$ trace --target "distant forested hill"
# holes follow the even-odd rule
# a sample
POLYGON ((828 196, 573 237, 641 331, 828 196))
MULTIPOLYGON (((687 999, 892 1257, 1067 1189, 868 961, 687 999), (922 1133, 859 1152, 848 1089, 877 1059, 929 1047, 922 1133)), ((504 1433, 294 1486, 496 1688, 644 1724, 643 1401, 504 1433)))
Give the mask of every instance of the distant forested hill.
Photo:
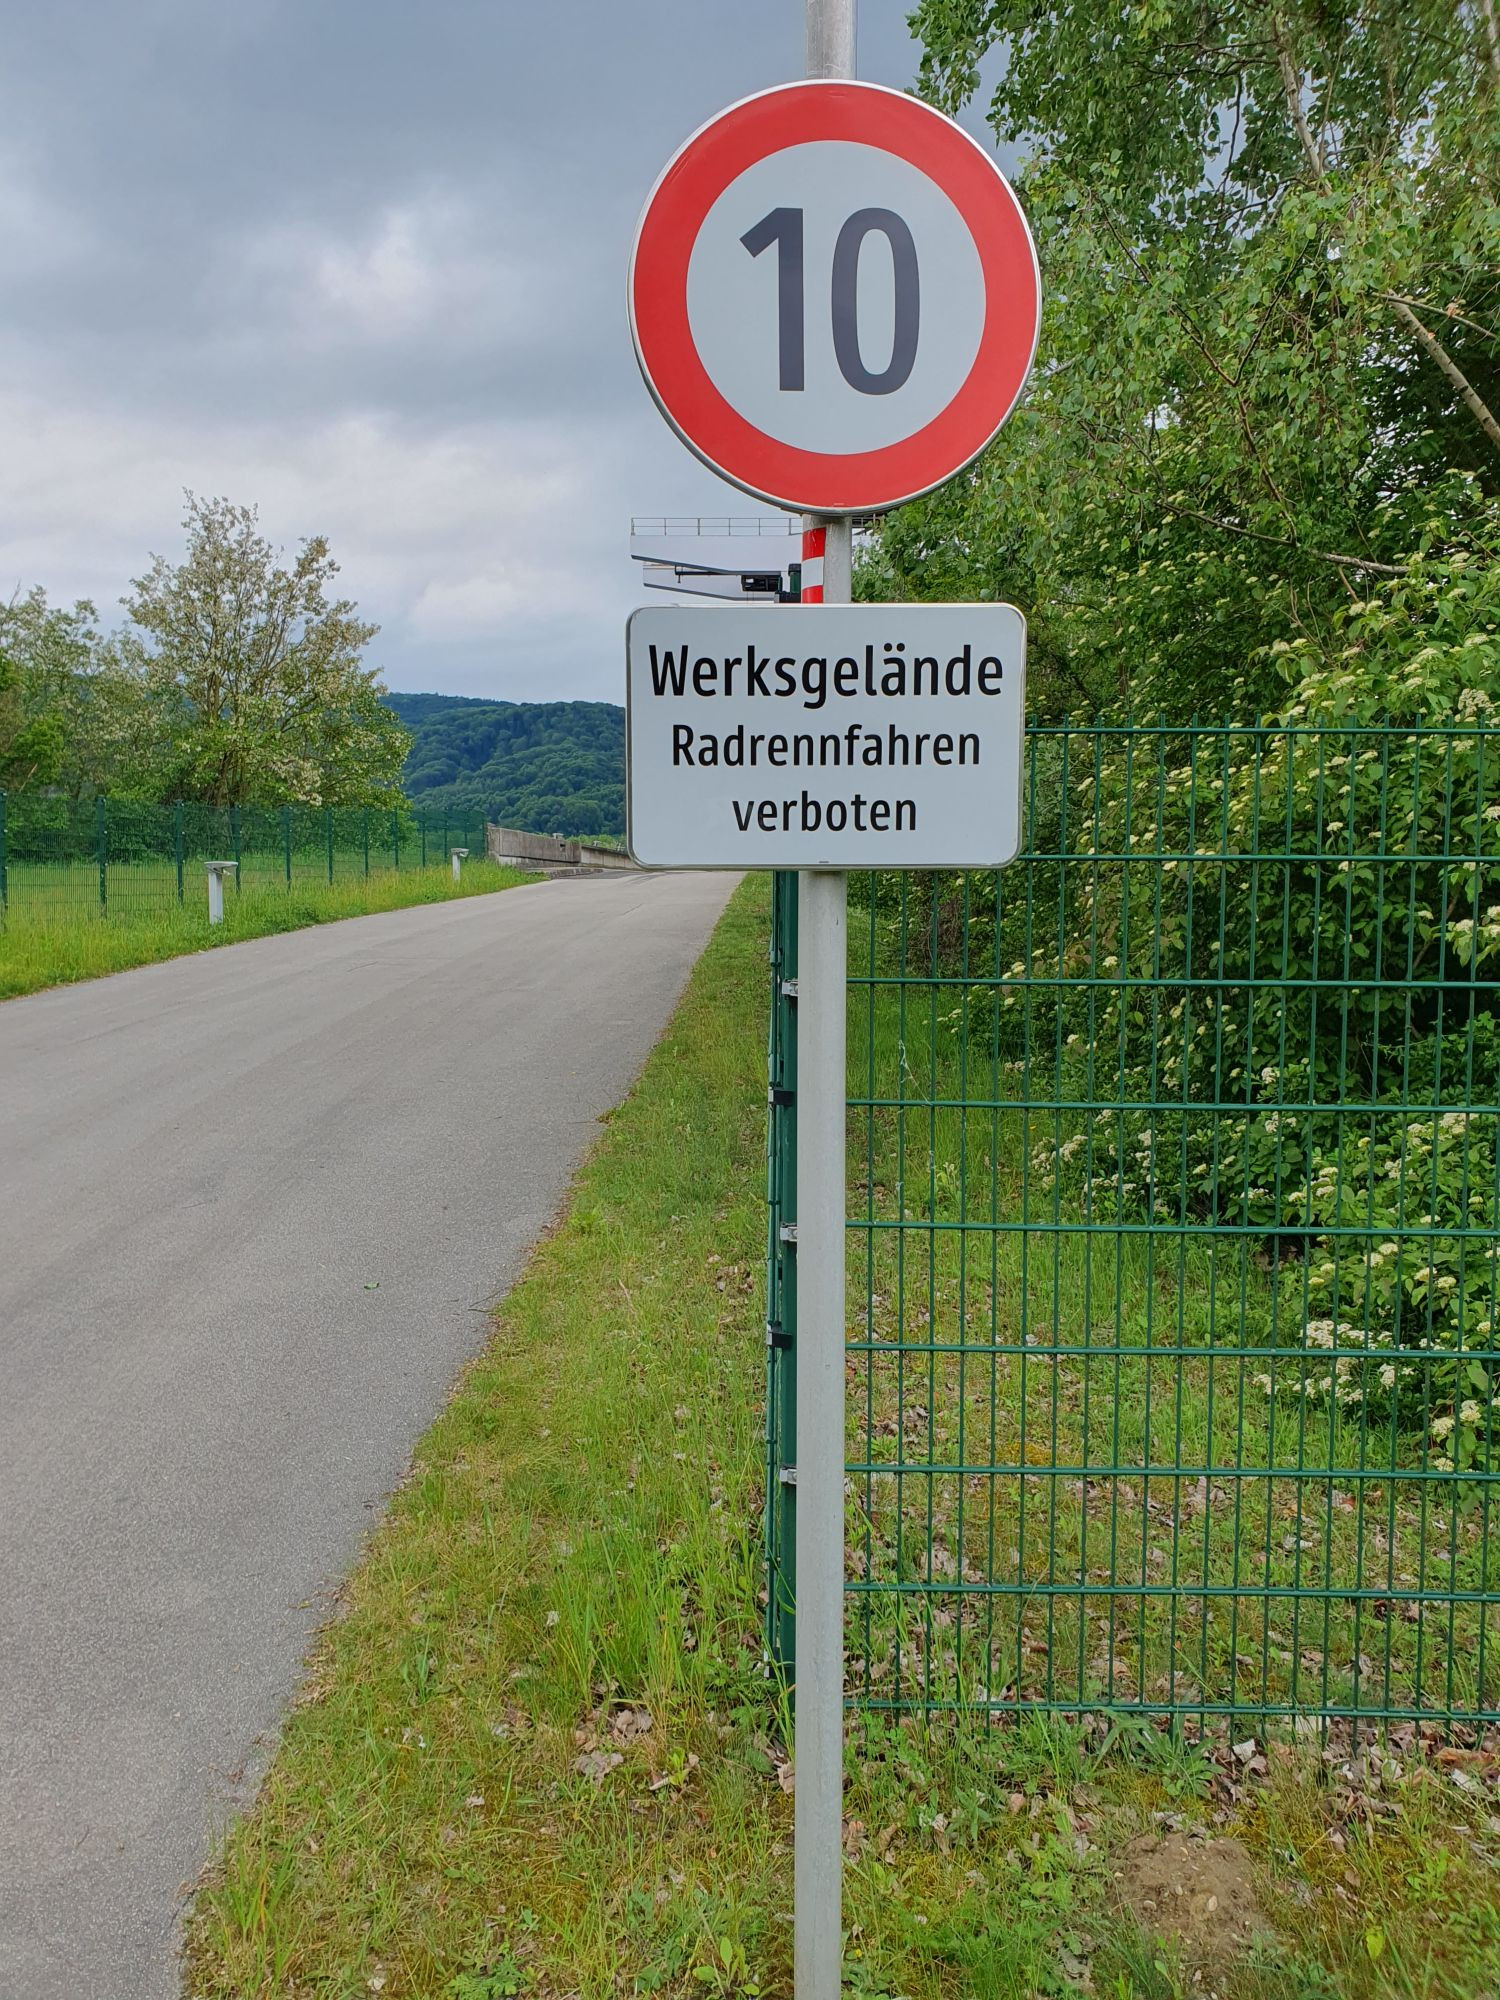
POLYGON ((389 693, 383 698, 413 734, 404 772, 404 787, 414 803, 430 810, 481 810, 493 821, 525 830, 569 835, 622 834, 624 829, 624 710, 601 702, 514 703, 435 694, 389 693))

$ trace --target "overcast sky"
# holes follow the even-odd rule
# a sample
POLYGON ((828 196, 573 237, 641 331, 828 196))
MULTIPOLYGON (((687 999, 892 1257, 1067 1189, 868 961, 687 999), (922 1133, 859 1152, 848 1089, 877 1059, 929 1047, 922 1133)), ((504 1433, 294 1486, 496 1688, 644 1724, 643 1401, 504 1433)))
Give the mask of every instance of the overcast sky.
MULTIPOLYGON (((638 378, 623 309, 626 261, 639 206, 666 157, 701 121, 734 98, 801 73, 803 0, 124 0, 26 0, 7 11, 0 153, 0 593, 41 582, 55 601, 92 596, 108 624, 150 552, 179 552, 182 488, 256 504, 274 545, 328 533, 348 592, 383 629, 371 652, 392 687, 529 699, 622 698, 624 614, 640 595, 626 551, 629 516, 760 511, 701 467, 667 430, 638 378)), ((903 0, 862 0, 860 75, 904 87, 916 73, 903 0)))

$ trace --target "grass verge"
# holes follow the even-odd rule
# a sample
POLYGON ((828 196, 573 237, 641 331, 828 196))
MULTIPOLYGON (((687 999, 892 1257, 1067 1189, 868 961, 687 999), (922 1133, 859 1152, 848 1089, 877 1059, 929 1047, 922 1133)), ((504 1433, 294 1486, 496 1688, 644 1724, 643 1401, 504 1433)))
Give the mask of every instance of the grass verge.
POLYGON ((61 984, 89 979, 209 948, 350 917, 496 892, 536 878, 477 861, 455 885, 447 869, 385 871, 356 879, 247 888, 243 893, 226 892, 224 922, 211 928, 200 902, 100 917, 95 913, 48 914, 14 903, 0 930, 0 1001, 61 984))
MULTIPOLYGON (((494 1337, 434 1426, 322 1639, 260 1797, 201 1886, 188 1928, 186 1991, 202 2000, 384 1995, 390 2000, 598 1999, 623 1994, 785 1996, 791 1993, 790 1769, 781 1703, 759 1668, 764 1089, 764 881, 736 895, 667 1034, 577 1181, 570 1210, 499 1313, 494 1337)), ((1454 2000, 1500 1987, 1492 1799, 1471 1768, 1403 1770, 1386 1754, 1339 1767, 1291 1745, 1233 1783, 1194 1746, 1168 1734, 1030 1718, 1007 1726, 858 1719, 851 1725, 846 1830, 846 1990, 860 1997, 1233 1995, 1233 2000, 1454 2000)))

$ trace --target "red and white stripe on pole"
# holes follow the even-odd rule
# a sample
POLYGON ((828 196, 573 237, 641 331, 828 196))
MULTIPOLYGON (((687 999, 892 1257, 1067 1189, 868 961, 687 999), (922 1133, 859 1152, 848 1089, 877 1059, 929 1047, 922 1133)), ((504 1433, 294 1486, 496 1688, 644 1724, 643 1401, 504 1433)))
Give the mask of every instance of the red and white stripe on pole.
POLYGON ((824 599, 824 563, 827 528, 820 526, 803 529, 801 541, 801 603, 821 603, 824 599))

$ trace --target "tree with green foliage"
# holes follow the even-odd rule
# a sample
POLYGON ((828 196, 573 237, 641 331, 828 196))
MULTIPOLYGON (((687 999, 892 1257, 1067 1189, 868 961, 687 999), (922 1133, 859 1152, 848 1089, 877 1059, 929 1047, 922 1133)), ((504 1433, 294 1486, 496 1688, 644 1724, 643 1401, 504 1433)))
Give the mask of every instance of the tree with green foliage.
POLYGON ((118 660, 143 691, 152 722, 149 785, 156 796, 224 803, 397 804, 408 734, 381 700, 379 673, 363 664, 362 652, 379 628, 360 620, 353 602, 328 596, 338 567, 323 536, 307 538, 290 564, 283 564, 259 530, 257 510, 187 495, 187 555, 178 565, 158 556, 124 602, 131 623, 118 642, 118 660))
MULTIPOLYGON (((1037 374, 1026 405, 969 477, 886 522, 865 581, 875 593, 1018 598, 1033 620, 1033 704, 1154 724, 1101 732, 1083 768, 1060 756, 1027 800, 1044 850, 1070 837, 1079 858, 1068 940, 1041 941, 1027 915, 1001 991, 981 980, 963 1001, 1012 1062, 1054 1049, 1060 1099, 1089 1103, 1105 1050, 1120 1100, 1031 1156, 1043 1184, 1169 1227, 1187 1215, 1266 1238, 1292 1346, 1355 1348, 1324 1370, 1263 1377, 1267 1394, 1411 1433, 1440 1469, 1489 1462, 1500 1445, 1500 1373, 1492 1363, 1494 1264, 1481 1226, 1499 1187, 1491 1102, 1500 1084, 1500 909, 1487 899, 1500 852, 1492 726, 1500 712, 1500 21, 1495 0, 1156 0, 1044 6, 1035 0, 918 0, 923 91, 950 110, 974 89, 982 56, 1003 45, 1005 67, 989 111, 999 138, 1018 149, 1048 298, 1037 374), (1089 868, 1089 855, 1164 857, 1160 866, 1089 868), (1253 725, 1194 732, 1193 715, 1253 725)), ((963 888, 962 967, 1006 961, 998 878, 925 882, 932 909, 963 888)))
POLYGON ((104 750, 89 730, 101 712, 94 683, 100 655, 93 605, 81 600, 70 611, 49 605, 44 591, 38 587, 0 606, 0 789, 19 792, 60 785, 69 787, 104 750))
POLYGON ((20 666, 8 655, 0 651, 0 791, 20 790, 52 781, 61 763, 64 743, 61 719, 56 713, 28 713, 26 687, 20 666))
POLYGON ((498 823, 533 831, 581 836, 621 834, 624 826, 624 710, 613 704, 586 701, 521 703, 429 694, 391 693, 384 698, 412 733, 404 780, 413 801, 428 811, 482 812, 498 823))
POLYGON ((1003 44, 1006 64, 989 110, 997 135, 1024 153, 1023 194, 1039 242, 1047 304, 1038 371, 1027 403, 973 474, 887 522, 866 585, 878 595, 1015 596, 1033 616, 1034 685, 1044 706, 1255 714, 1284 703, 1287 679, 1347 653, 1350 621, 1380 632, 1352 661, 1375 689, 1395 687, 1433 619, 1451 640, 1492 632, 1493 592, 1468 586, 1500 553, 1500 25, 1494 0, 1187 0, 1045 7, 1031 0, 918 0, 923 94, 952 110, 975 89, 981 57, 1003 44))

